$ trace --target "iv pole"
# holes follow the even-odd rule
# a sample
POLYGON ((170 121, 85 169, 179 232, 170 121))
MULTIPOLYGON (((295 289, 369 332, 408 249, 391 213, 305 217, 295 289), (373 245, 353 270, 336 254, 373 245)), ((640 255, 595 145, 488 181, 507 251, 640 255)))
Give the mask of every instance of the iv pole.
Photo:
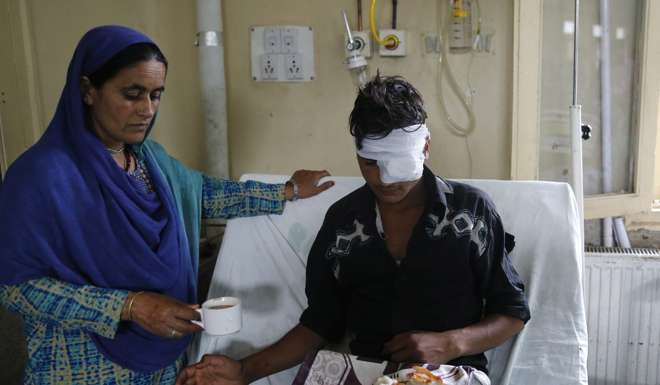
POLYGON ((581 105, 578 104, 577 91, 578 87, 579 31, 579 0, 575 0, 574 26, 573 75, 573 97, 572 104, 569 108, 570 118, 571 150, 571 171, 570 180, 577 202, 580 220, 582 245, 584 245, 584 203, 583 180, 582 141, 590 138, 591 132, 591 127, 582 124, 581 115, 581 105))

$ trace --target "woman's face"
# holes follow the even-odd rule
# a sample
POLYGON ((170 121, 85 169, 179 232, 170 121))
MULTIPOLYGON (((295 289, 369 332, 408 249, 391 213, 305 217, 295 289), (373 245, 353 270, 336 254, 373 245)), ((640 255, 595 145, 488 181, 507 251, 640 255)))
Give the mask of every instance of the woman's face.
POLYGON ((158 109, 166 75, 166 68, 164 64, 156 60, 140 62, 133 66, 121 70, 112 78, 107 81, 99 88, 89 86, 84 94, 84 102, 89 107, 93 128, 97 135, 106 146, 114 148, 119 147, 124 144, 137 144, 143 141, 147 130, 158 109))

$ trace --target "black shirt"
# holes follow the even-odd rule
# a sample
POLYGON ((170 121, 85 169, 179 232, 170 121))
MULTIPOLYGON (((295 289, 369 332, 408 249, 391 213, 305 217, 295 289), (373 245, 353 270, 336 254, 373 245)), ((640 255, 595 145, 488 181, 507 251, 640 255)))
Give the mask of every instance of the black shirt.
MULTIPOLYGON (((398 263, 390 254, 380 232, 374 195, 366 184, 330 206, 308 257, 306 279, 307 308, 301 316, 300 323, 329 341, 338 341, 348 332, 351 352, 356 355, 387 359, 382 354, 383 344, 397 334, 410 331, 443 331, 460 328, 480 321, 485 314, 497 313, 516 317, 526 322, 531 317, 523 291, 524 287, 508 256, 514 237, 504 232, 500 218, 488 196, 480 190, 466 184, 442 180, 426 168, 422 177, 427 198, 425 211, 414 229, 408 244, 406 257, 398 263)), ((487 362, 484 354, 455 358, 450 365, 469 365, 485 371, 487 362)))

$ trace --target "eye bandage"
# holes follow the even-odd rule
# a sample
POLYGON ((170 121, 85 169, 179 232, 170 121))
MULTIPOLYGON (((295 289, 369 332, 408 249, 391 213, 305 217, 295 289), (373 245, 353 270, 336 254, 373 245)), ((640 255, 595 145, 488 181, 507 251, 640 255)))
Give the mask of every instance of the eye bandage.
POLYGON ((430 136, 427 126, 423 124, 419 125, 414 125, 392 130, 385 138, 375 139, 364 138, 362 141, 362 148, 357 150, 357 154, 364 158, 376 160, 379 168, 381 181, 386 184, 401 182, 412 181, 419 179, 422 175, 425 158, 424 149, 427 140, 430 136))

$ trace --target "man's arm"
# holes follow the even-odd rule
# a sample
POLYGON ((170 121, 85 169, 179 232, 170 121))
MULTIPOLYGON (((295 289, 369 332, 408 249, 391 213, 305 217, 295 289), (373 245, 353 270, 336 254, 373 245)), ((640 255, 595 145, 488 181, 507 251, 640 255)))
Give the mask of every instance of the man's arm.
POLYGON ((328 213, 312 247, 307 261, 306 272, 306 291, 308 306, 300 317, 300 323, 277 342, 264 350, 247 357, 239 362, 222 355, 205 355, 201 362, 182 370, 177 380, 177 385, 211 384, 216 385, 243 385, 293 366, 303 361, 307 354, 320 348, 324 341, 341 338, 344 332, 344 308, 337 281, 334 276, 332 268, 334 260, 326 258, 326 251, 335 234, 334 228, 329 222, 328 213))
POLYGON ((384 353, 389 354, 392 361, 399 362, 424 362, 436 364, 443 364, 459 357, 481 353, 485 351, 498 346, 523 329, 524 324, 522 320, 510 316, 498 314, 489 314, 479 322, 460 329, 451 330, 443 332, 411 332, 399 334, 386 343, 384 347, 384 353))
POLYGON ((243 367, 243 371, 247 384, 264 377, 289 368, 302 362, 307 354, 319 349, 324 342, 323 338, 308 328, 299 324, 288 332, 283 338, 273 345, 263 351, 256 353, 241 360, 243 367))
POLYGON ((235 361, 228 357, 221 355, 205 355, 201 361, 197 364, 186 368, 181 371, 177 379, 176 385, 245 385, 264 377, 286 369, 302 362, 307 354, 320 348, 324 342, 323 338, 304 326, 299 324, 288 332, 284 337, 271 346, 240 361, 235 361))

